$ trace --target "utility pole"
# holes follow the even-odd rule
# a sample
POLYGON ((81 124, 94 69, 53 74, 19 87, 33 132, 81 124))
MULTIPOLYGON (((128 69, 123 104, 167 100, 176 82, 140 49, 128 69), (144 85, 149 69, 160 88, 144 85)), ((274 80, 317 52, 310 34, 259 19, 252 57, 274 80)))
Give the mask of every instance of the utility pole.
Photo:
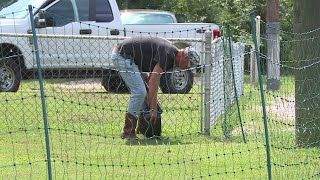
POLYGON ((280 86, 280 27, 279 6, 279 0, 267 0, 267 19, 266 17, 267 23, 267 68, 268 76, 267 85, 267 89, 270 90, 274 91, 279 90, 280 86))
POLYGON ((296 125, 295 123, 296 131, 296 142, 298 146, 305 147, 320 147, 320 100, 319 96, 320 90, 320 84, 319 71, 320 67, 319 62, 320 53, 319 49, 320 41, 320 29, 319 31, 320 23, 319 19, 320 15, 319 9, 320 5, 320 0, 294 0, 294 29, 295 35, 294 52, 294 57, 295 65, 298 69, 295 70, 295 103, 296 125))

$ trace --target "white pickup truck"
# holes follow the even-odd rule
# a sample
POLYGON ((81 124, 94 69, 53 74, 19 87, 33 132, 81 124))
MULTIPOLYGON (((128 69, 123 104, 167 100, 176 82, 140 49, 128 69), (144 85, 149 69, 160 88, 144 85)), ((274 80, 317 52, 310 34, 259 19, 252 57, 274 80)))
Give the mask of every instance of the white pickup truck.
MULTIPOLYGON (((200 50, 202 50, 202 44, 192 44, 193 42, 186 39, 195 38, 203 38, 204 32, 208 30, 215 31, 220 28, 215 24, 207 23, 167 23, 161 22, 161 24, 138 24, 122 23, 120 11, 115 0, 9 0, 7 4, 2 5, 0 12, 0 92, 14 92, 18 90, 21 81, 27 72, 32 72, 36 70, 35 56, 33 55, 34 47, 32 39, 30 18, 28 10, 28 5, 33 5, 33 14, 38 40, 41 63, 44 72, 50 72, 53 77, 61 77, 62 72, 66 70, 68 77, 73 72, 77 72, 77 76, 85 76, 90 77, 90 72, 101 72, 100 77, 102 77, 102 84, 109 92, 120 92, 127 89, 125 85, 114 69, 110 56, 112 46, 118 41, 129 36, 133 36, 151 34, 172 39, 173 43, 180 47, 194 45, 200 50)), ((184 93, 189 92, 192 87, 193 81, 193 75, 191 71, 164 74, 160 86, 161 90, 165 93, 184 93)))

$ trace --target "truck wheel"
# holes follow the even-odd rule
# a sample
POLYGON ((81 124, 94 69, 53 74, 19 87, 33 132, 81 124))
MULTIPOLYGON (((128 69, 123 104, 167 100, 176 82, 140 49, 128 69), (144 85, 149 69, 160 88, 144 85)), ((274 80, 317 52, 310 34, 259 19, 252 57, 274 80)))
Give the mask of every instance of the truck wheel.
POLYGON ((160 88, 162 91, 164 93, 169 94, 167 93, 174 94, 182 94, 189 93, 193 85, 194 78, 193 74, 191 70, 188 70, 184 71, 170 73, 167 73, 163 74, 160 80, 160 88))
POLYGON ((125 83, 120 76, 108 76, 110 77, 105 77, 103 78, 101 83, 104 88, 109 92, 116 93, 127 93, 129 92, 129 88, 127 87, 125 83))
POLYGON ((13 60, 12 59, 8 59, 4 60, 5 59, 0 59, 0 92, 16 92, 18 91, 21 80, 21 74, 19 65, 13 60))

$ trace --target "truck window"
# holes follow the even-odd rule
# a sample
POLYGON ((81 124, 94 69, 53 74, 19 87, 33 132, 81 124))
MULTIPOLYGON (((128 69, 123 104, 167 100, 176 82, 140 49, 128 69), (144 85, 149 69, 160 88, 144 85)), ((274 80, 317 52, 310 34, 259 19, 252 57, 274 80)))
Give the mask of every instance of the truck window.
POLYGON ((77 3, 77 7, 79 16, 79 21, 89 21, 89 0, 77 0, 76 3, 77 3))
POLYGON ((175 23, 175 21, 172 16, 166 14, 162 14, 143 12, 142 13, 138 12, 133 12, 129 13, 123 12, 125 13, 121 13, 121 19, 123 24, 160 24, 175 23))
POLYGON ((110 4, 108 0, 96 0, 96 6, 95 4, 96 12, 96 22, 110 22, 114 19, 112 10, 110 4))
POLYGON ((62 0, 55 4, 51 7, 46 10, 46 14, 45 15, 46 17, 47 27, 59 27, 64 26, 69 23, 72 22, 74 22, 75 18, 74 17, 74 13, 71 1, 69 0, 62 0))

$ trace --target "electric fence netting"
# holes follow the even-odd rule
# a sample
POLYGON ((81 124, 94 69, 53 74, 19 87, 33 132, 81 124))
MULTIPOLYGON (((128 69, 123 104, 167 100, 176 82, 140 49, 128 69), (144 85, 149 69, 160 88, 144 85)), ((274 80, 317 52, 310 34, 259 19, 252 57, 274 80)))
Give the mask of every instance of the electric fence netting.
MULTIPOLYGON (((120 138, 130 96, 129 90, 119 75, 110 58, 113 46, 127 37, 111 35, 110 28, 100 26, 94 23, 85 23, 48 13, 53 16, 50 27, 36 27, 29 19, 28 32, 19 32, 19 22, 10 25, 11 34, 0 28, 0 115, 0 178, 5 179, 245 179, 318 179, 320 175, 319 123, 317 114, 319 95, 318 84, 312 84, 319 79, 319 57, 314 53, 319 46, 318 31, 297 34, 279 30, 279 39, 271 39, 262 32, 259 52, 255 50, 257 33, 240 31, 238 27, 221 25, 221 38, 213 37, 211 32, 203 33, 200 38, 196 35, 197 28, 186 30, 189 37, 177 38, 182 32, 126 32, 126 36, 152 35, 165 38, 181 48, 185 45, 191 45, 201 53, 200 66, 184 70, 174 69, 162 73, 158 96, 158 101, 161 106, 162 132, 161 137, 148 137, 138 134, 138 139, 126 140, 120 138), (310 42, 314 43, 314 49, 306 52, 314 52, 297 59, 294 48, 310 42), (267 43, 280 43, 279 48, 275 48, 279 56, 269 56, 266 50, 267 43), (80 34, 72 29, 91 30, 95 35, 80 34), (271 82, 279 82, 277 91, 269 87, 271 82), (314 74, 310 77, 302 74, 312 70, 314 74), (310 101, 310 107, 304 105, 310 101)), ((240 24, 251 24, 249 15, 238 19, 240 24)), ((121 73, 138 73, 129 71, 121 73)), ((268 26, 262 21, 263 27, 268 26)), ((253 20, 252 27, 256 27, 253 20)), ((14 15, 22 12, 13 12, 14 15)))

